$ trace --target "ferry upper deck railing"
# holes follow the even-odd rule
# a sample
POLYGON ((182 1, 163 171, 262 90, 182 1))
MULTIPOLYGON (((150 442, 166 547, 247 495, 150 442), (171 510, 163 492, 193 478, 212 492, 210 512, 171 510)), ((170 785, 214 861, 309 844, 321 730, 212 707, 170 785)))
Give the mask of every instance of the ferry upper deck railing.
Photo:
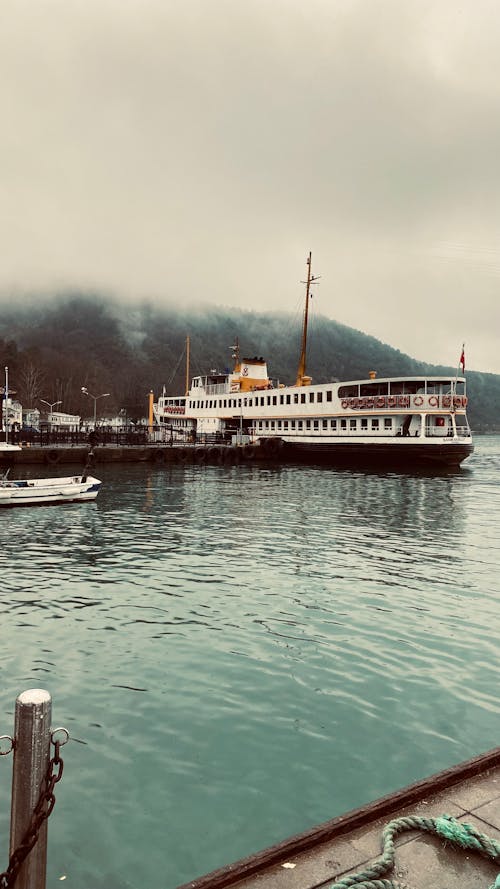
POLYGON ((221 395, 229 393, 230 389, 228 381, 223 383, 211 384, 205 384, 197 388, 197 390, 193 393, 193 397, 204 394, 213 396, 214 395, 221 395))
POLYGON ((340 402, 342 410, 405 410, 430 411, 441 410, 446 411, 464 409, 467 405, 467 397, 463 395, 438 394, 400 394, 400 395, 354 396, 342 398, 340 402))

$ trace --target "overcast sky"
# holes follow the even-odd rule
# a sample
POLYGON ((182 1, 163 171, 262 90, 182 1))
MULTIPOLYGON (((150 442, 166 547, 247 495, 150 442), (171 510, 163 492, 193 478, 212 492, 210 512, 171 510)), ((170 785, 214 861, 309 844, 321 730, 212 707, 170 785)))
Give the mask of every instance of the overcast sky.
POLYGON ((469 368, 500 373, 500 3, 496 0, 234 0, 3 0, 0 7, 1 213, 0 293, 23 298, 23 293, 87 287, 128 299, 149 298, 165 303, 198 303, 297 311, 302 295, 307 253, 313 251, 313 273, 321 275, 313 310, 372 335, 419 359, 456 366, 464 340, 469 368))

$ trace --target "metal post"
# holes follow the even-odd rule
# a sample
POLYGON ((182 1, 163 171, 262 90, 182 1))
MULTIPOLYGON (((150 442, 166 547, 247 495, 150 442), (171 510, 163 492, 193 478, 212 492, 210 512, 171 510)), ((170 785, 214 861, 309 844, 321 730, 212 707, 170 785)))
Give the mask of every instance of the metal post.
MULTIPOLYGON (((20 694, 16 700, 15 717, 15 740, 13 768, 11 815, 10 856, 16 850, 29 826, 33 812, 38 802, 47 772, 50 758, 51 726, 51 695, 43 689, 30 689, 20 694)), ((22 865, 16 881, 16 889, 45 889, 46 883, 47 837, 47 820, 40 828, 38 841, 22 865)))
POLYGON ((5 366, 5 383, 4 392, 5 414, 5 440, 6 445, 8 442, 8 366, 5 366))

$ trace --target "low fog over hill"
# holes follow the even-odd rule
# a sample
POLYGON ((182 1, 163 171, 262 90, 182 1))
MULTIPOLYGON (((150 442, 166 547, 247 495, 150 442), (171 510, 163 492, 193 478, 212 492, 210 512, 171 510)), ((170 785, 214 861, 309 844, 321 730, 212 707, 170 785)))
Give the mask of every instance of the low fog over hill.
MULTIPOLYGON (((9 367, 10 384, 25 407, 40 406, 38 399, 61 400, 63 410, 85 415, 89 409, 88 400, 80 393, 83 385, 93 393, 111 392, 106 404, 107 413, 125 408, 129 417, 145 415, 149 390, 157 395, 164 384, 170 394, 182 394, 185 387, 185 342, 188 334, 191 342, 191 374, 203 373, 212 368, 222 369, 231 366, 231 346, 238 337, 243 356, 265 356, 272 379, 287 384, 295 381, 300 345, 300 320, 284 313, 261 313, 215 307, 185 310, 171 307, 160 308, 147 303, 125 306, 96 294, 76 294, 72 293, 48 300, 34 300, 20 308, 5 303, 0 310, 0 348, 3 364, 9 367)), ((314 382, 366 378, 370 370, 375 370, 379 376, 454 373, 458 370, 424 364, 365 334, 322 317, 311 319, 309 332, 307 370, 314 382)), ((467 374, 470 422, 474 431, 491 431, 500 428, 500 375, 472 372, 467 374)))

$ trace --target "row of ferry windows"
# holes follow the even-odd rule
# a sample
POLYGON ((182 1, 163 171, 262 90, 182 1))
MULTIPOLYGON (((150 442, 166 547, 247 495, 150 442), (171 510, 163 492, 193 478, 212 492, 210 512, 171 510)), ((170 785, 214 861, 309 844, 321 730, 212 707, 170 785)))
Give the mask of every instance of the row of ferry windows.
POLYGON ((311 403, 322 404, 324 394, 326 402, 332 402, 333 398, 333 390, 328 390, 325 392, 304 391, 299 393, 293 393, 255 396, 249 397, 228 398, 220 399, 198 400, 194 402, 194 409, 213 408, 228 408, 257 407, 311 403))
POLYGON ((378 430, 382 428, 385 430, 392 430, 393 424, 392 418, 370 418, 363 417, 337 420, 338 419, 310 420, 283 420, 257 421, 255 425, 259 431, 270 430, 304 430, 308 431, 331 430, 337 430, 338 427, 341 431, 366 430, 378 430))

